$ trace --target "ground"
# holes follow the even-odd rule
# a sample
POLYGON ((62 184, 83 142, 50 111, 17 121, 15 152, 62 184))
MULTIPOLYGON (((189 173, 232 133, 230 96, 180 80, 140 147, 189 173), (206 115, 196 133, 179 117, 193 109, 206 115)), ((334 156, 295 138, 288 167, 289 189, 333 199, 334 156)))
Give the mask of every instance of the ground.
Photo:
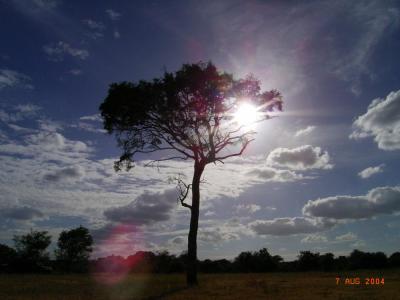
POLYGON ((332 272, 245 274, 220 274, 200 275, 198 287, 189 289, 185 288, 185 275, 130 275, 116 283, 111 283, 107 275, 0 275, 0 300, 47 300, 51 299, 64 300, 88 300, 163 299, 218 299, 235 300, 244 299, 248 300, 257 299, 349 299, 400 299, 400 270, 390 270, 388 271, 358 271, 342 273, 332 272), (366 285, 366 278, 384 278, 384 284, 366 285), (360 278, 360 284, 349 284, 356 282, 354 278, 360 278), (338 285, 336 277, 341 277, 338 285), (346 285, 345 278, 349 278, 346 285))

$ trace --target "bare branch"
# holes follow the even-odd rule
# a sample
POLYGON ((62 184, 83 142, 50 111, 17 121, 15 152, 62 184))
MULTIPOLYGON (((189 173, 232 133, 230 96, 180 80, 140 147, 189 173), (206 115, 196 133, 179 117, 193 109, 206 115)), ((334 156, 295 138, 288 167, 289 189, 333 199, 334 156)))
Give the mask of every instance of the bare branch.
POLYGON ((251 142, 255 139, 251 139, 251 140, 246 141, 242 147, 242 148, 239 152, 220 157, 216 157, 214 161, 221 161, 228 158, 236 156, 238 156, 242 155, 245 150, 250 143, 251 142))
POLYGON ((179 174, 179 176, 172 179, 177 181, 177 184, 176 189, 178 190, 179 194, 177 199, 181 204, 182 206, 187 208, 192 209, 192 206, 184 202, 187 197, 192 185, 193 184, 186 184, 182 179, 180 175, 182 174, 179 174))
POLYGON ((172 160, 176 159, 187 160, 188 158, 189 157, 173 156, 175 157, 170 157, 162 159, 152 160, 148 162, 143 166, 147 166, 145 167, 150 166, 156 163, 158 163, 164 161, 172 160))

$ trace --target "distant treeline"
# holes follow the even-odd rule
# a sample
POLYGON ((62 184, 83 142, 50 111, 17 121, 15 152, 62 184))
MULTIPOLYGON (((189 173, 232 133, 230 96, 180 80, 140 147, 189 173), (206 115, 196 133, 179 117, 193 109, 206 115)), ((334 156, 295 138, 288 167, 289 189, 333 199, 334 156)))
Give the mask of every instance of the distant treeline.
MULTIPOLYGON (((185 271, 186 253, 178 256, 164 252, 155 253, 146 251, 140 251, 127 257, 113 255, 93 260, 88 260, 92 249, 93 240, 88 230, 81 226, 75 229, 64 231, 60 234, 55 252, 55 259, 51 260, 49 254, 46 250, 52 241, 47 231, 32 231, 25 235, 14 237, 15 248, 0 244, 0 272, 18 272, 22 273, 31 272, 97 272, 126 273, 130 272, 137 273, 149 272, 156 273, 179 273, 185 271)), ((200 272, 207 273, 236 273, 262 272, 319 271, 337 271, 367 269, 400 268, 400 252, 396 252, 388 257, 382 252, 365 252, 358 250, 354 250, 347 256, 340 256, 336 257, 331 253, 321 254, 317 252, 301 251, 295 261, 285 262, 280 255, 271 255, 266 248, 253 252, 243 252, 231 261, 226 259, 214 260, 207 259, 198 262, 200 272)))
MULTIPOLYGON (((309 251, 301 251, 296 261, 285 262, 280 255, 271 255, 266 248, 253 252, 243 252, 231 261, 226 259, 214 260, 207 259, 198 262, 199 266, 199 271, 205 273, 241 273, 274 272, 278 271, 282 272, 299 271, 341 271, 346 270, 369 269, 397 268, 400 267, 400 252, 395 252, 389 258, 382 252, 378 252, 372 253, 355 250, 348 256, 342 256, 336 257, 331 253, 322 254, 309 251)), ((186 255, 184 254, 178 256, 170 254, 167 252, 156 253, 148 252, 137 252, 136 254, 126 257, 112 255, 107 257, 97 259, 90 262, 91 267, 95 270, 105 272, 133 272, 178 273, 184 271, 186 255)))

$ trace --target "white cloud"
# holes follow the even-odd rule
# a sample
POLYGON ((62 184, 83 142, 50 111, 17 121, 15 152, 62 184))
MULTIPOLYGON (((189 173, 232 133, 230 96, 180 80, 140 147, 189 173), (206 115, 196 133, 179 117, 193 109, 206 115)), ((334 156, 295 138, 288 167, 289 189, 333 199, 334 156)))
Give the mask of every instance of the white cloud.
POLYGON ((351 232, 348 232, 348 233, 338 236, 335 237, 335 241, 342 242, 347 242, 354 241, 358 239, 357 235, 351 232))
POLYGON ((78 59, 85 60, 89 55, 89 54, 88 50, 84 49, 75 48, 71 47, 68 43, 61 41, 59 41, 59 42, 47 45, 46 44, 43 48, 44 52, 48 55, 49 60, 56 61, 60 61, 64 60, 65 55, 69 55, 73 57, 80 58, 78 59))
POLYGON ((326 243, 328 241, 327 237, 319 234, 312 234, 308 235, 301 240, 301 243, 326 243))
POLYGON ((400 150, 400 90, 391 93, 384 99, 375 99, 369 106, 366 113, 358 117, 353 124, 354 130, 349 138, 358 139, 369 137, 374 137, 374 141, 377 143, 379 148, 385 150, 400 150))
POLYGON ((106 133, 107 131, 99 126, 90 123, 82 122, 78 122, 78 124, 73 124, 69 127, 76 128, 86 131, 96 133, 106 133))
POLYGON ((108 9, 105 11, 109 17, 112 21, 116 21, 120 19, 121 15, 122 14, 112 9, 108 9))
POLYGON ((270 152, 267 158, 267 164, 274 166, 285 167, 295 170, 324 169, 330 169, 334 166, 328 162, 330 162, 330 157, 327 151, 322 151, 320 147, 314 147, 309 145, 305 145, 299 147, 290 149, 288 148, 277 148, 270 152))
POLYGON ((269 167, 263 166, 265 167, 258 168, 254 168, 247 173, 248 175, 253 176, 258 179, 265 182, 291 182, 300 180, 305 179, 310 179, 310 177, 305 177, 302 175, 289 170, 282 170, 276 169, 269 167))
POLYGON ((42 109, 40 108, 42 107, 33 104, 27 103, 29 104, 20 104, 15 107, 15 109, 21 113, 26 114, 35 114, 42 109))
POLYGON ((307 202, 303 209, 303 214, 313 217, 318 217, 334 219, 357 219, 370 218, 377 215, 384 214, 391 214, 400 211, 400 187, 378 187, 369 191, 367 195, 359 196, 336 196, 319 199, 307 202))
POLYGON ((313 132, 316 128, 315 126, 306 126, 308 127, 299 130, 295 133, 295 137, 299 137, 306 136, 313 132))
POLYGON ((250 223, 248 225, 253 231, 259 235, 273 235, 277 236, 292 235, 298 234, 319 232, 330 228, 333 224, 321 222, 317 219, 300 217, 296 217, 292 218, 277 218, 269 220, 257 220, 250 223))
POLYGON ((382 173, 384 168, 384 164, 381 164, 381 165, 373 167, 369 167, 359 172, 358 174, 361 178, 366 179, 376 174, 381 173, 382 173))
POLYGON ((5 69, 0 69, 0 90, 7 87, 19 87, 29 89, 33 89, 33 85, 29 82, 31 82, 31 78, 30 77, 26 75, 13 70, 5 69))
POLYGON ((8 124, 7 123, 8 127, 17 132, 24 133, 33 133, 36 131, 30 128, 26 128, 15 124, 8 124))
POLYGON ((102 120, 101 116, 99 115, 101 114, 92 114, 94 115, 89 115, 80 117, 80 120, 87 121, 97 121, 101 122, 102 120))
POLYGON ((39 129, 45 132, 55 132, 63 130, 63 126, 64 127, 62 123, 52 120, 44 118, 42 118, 38 120, 39 129))
POLYGON ((260 210, 262 208, 258 205, 254 204, 240 204, 236 206, 236 211, 239 213, 254 213, 260 210))
POLYGON ((0 121, 4 122, 5 123, 16 122, 31 118, 36 117, 38 113, 41 109, 39 106, 31 104, 20 104, 8 109, 7 111, 5 110, 0 109, 0 121))

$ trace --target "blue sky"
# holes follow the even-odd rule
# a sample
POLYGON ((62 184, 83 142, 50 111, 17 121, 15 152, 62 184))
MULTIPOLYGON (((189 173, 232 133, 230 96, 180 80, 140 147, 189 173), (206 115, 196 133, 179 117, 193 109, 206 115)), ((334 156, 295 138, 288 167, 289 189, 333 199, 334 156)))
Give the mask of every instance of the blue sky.
POLYGON ((400 60, 400 5, 394 1, 117 1, 14 0, 0 2, 0 162, 0 242, 12 245, 12 235, 25 233, 31 228, 49 231, 56 238, 61 230, 82 225, 90 227, 97 241, 94 255, 128 254, 140 249, 155 251, 166 249, 176 254, 185 250, 189 217, 188 210, 176 204, 175 186, 167 178, 179 172, 190 177, 192 164, 177 161, 165 162, 157 168, 144 167, 146 161, 154 157, 142 156, 133 170, 116 174, 112 167, 119 153, 114 137, 104 134, 97 109, 105 97, 110 83, 126 80, 133 81, 161 76, 164 70, 175 71, 184 63, 212 60, 219 68, 240 77, 252 73, 261 80, 263 89, 277 88, 284 96, 284 111, 276 118, 259 125, 257 137, 243 157, 220 165, 207 167, 202 192, 199 239, 199 258, 233 257, 242 251, 267 247, 273 253, 292 260, 301 249, 345 254, 356 248, 368 251, 384 251, 389 254, 398 250, 399 240, 400 185, 398 171, 400 164, 400 60))

